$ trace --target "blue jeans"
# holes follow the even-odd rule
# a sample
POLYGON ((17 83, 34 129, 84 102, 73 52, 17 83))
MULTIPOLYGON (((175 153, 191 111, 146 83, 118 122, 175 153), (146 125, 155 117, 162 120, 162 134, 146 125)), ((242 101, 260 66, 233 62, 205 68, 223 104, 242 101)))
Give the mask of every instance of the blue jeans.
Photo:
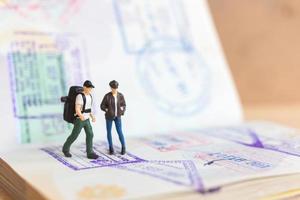
POLYGON ((113 120, 115 123, 115 125, 118 136, 122 146, 123 147, 125 148, 125 142, 124 137, 122 131, 121 117, 115 117, 115 118, 111 120, 112 119, 106 119, 107 138, 109 145, 110 148, 113 148, 112 137, 111 133, 112 127, 113 120))

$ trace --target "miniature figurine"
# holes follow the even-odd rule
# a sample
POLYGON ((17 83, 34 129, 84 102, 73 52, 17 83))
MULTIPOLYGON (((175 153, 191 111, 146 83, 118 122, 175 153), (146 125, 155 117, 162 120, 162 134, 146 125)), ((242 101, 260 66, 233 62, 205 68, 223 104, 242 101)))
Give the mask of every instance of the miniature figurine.
POLYGON ((93 150, 93 132, 92 127, 90 123, 90 117, 94 123, 96 120, 94 116, 91 111, 92 111, 92 105, 93 101, 92 97, 91 92, 94 87, 90 80, 86 80, 83 85, 83 87, 77 86, 72 86, 69 91, 68 97, 61 97, 63 102, 63 98, 65 98, 64 117, 66 121, 74 124, 74 126, 71 135, 67 139, 63 146, 63 152, 66 157, 71 157, 70 148, 72 144, 77 138, 81 131, 83 127, 86 134, 86 148, 87 158, 92 159, 96 159, 99 157, 93 150))
POLYGON ((101 111, 102 109, 105 113, 106 123, 107 134, 107 138, 109 145, 109 154, 114 154, 114 150, 112 140, 111 129, 112 131, 112 125, 113 121, 114 121, 117 133, 122 146, 121 153, 123 155, 126 153, 125 142, 122 130, 121 117, 125 112, 126 107, 126 103, 124 97, 122 93, 118 92, 118 85, 119 85, 117 81, 114 80, 109 83, 110 89, 111 87, 111 92, 107 93, 104 97, 101 104, 101 111))

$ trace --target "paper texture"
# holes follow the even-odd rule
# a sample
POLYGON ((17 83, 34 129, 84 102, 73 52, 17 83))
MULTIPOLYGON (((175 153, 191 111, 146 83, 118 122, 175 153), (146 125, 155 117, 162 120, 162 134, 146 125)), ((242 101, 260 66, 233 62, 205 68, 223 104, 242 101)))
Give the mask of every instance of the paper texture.
POLYGON ((119 154, 120 149, 116 148, 117 154, 108 156, 105 142, 97 141, 94 150, 101 156, 96 160, 88 160, 85 156, 85 144, 76 143, 71 150, 73 158, 65 158, 60 150, 62 145, 56 144, 41 147, 33 146, 21 147, 1 155, 10 165, 30 183, 41 192, 52 199, 88 199, 86 195, 90 195, 95 198, 102 199, 106 195, 119 199, 129 199, 161 194, 191 192, 205 193, 207 197, 222 193, 222 186, 250 179, 291 174, 300 172, 300 161, 298 153, 299 147, 294 144, 300 132, 273 124, 263 123, 253 123, 242 125, 238 127, 227 127, 219 128, 218 132, 227 133, 234 129, 235 139, 245 134, 242 130, 248 130, 255 134, 257 139, 261 141, 262 148, 250 145, 250 140, 244 144, 223 138, 214 137, 214 130, 200 130, 192 132, 175 133, 168 135, 156 135, 129 140, 129 153, 123 156, 119 154), (286 141, 282 143, 271 142, 273 150, 269 148, 270 141, 286 141), (278 134, 270 134, 270 126, 273 132, 278 134), (265 136, 270 139, 264 141, 265 136), (277 150, 284 148, 284 152, 277 150))
POLYGON ((119 90, 125 95, 128 110, 123 118, 123 127, 125 136, 140 135, 190 129, 215 125, 235 124, 241 121, 241 108, 215 30, 206 1, 202 0, 132 0, 72 1, 64 0, 59 2, 53 1, 6 1, 0 4, 1 13, 0 32, 0 82, 1 108, 2 112, 0 128, 7 132, 1 135, 0 146, 1 150, 17 143, 42 143, 50 141, 63 141, 70 132, 72 127, 62 120, 63 105, 59 100, 61 96, 67 95, 68 88, 73 85, 81 85, 85 79, 90 79, 96 87, 93 92, 94 100, 94 110, 98 121, 93 125, 96 140, 105 140, 105 124, 104 115, 99 108, 102 98, 109 90, 108 82, 114 79, 120 82, 119 90))

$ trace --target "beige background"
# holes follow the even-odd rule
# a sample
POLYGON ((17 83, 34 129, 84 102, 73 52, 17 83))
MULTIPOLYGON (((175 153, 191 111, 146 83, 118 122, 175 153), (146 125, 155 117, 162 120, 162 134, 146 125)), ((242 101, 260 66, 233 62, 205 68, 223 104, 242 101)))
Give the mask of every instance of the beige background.
MULTIPOLYGON (((300 103, 300 93, 297 91, 300 84, 300 0, 208 0, 227 59, 232 71, 245 111, 246 119, 263 119, 275 121, 300 128, 300 103)), ((9 199, 0 188, 0 199, 9 199)))
POLYGON ((271 102, 276 103, 300 102, 300 95, 299 91, 300 79, 300 0, 209 0, 210 7, 225 51, 228 62, 230 64, 243 104, 262 103, 267 103, 271 102))
POLYGON ((208 0, 217 29, 240 96, 244 108, 246 119, 265 120, 269 120, 300 128, 300 94, 299 90, 300 80, 300 0, 208 0))

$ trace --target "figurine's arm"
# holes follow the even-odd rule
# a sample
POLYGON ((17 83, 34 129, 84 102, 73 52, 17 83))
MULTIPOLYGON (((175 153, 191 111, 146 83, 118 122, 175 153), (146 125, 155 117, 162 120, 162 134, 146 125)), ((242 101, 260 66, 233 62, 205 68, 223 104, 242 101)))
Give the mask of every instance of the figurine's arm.
POLYGON ((106 97, 105 95, 101 103, 100 107, 102 111, 107 112, 107 107, 108 109, 106 98, 106 97))
POLYGON ((96 122, 96 120, 95 116, 91 113, 90 112, 90 116, 92 120, 92 122, 96 122))
MULTIPOLYGON (((96 122, 96 119, 92 112, 91 111, 90 116, 92 120, 92 122, 96 122)), ((93 99, 92 95, 90 95, 91 99, 91 107, 93 107, 93 99)))
POLYGON ((126 102, 124 97, 122 94, 122 99, 120 103, 121 108, 123 112, 124 115, 126 108, 126 102))
POLYGON ((80 104, 76 104, 75 109, 76 113, 83 122, 85 120, 83 115, 81 111, 82 106, 80 104))

